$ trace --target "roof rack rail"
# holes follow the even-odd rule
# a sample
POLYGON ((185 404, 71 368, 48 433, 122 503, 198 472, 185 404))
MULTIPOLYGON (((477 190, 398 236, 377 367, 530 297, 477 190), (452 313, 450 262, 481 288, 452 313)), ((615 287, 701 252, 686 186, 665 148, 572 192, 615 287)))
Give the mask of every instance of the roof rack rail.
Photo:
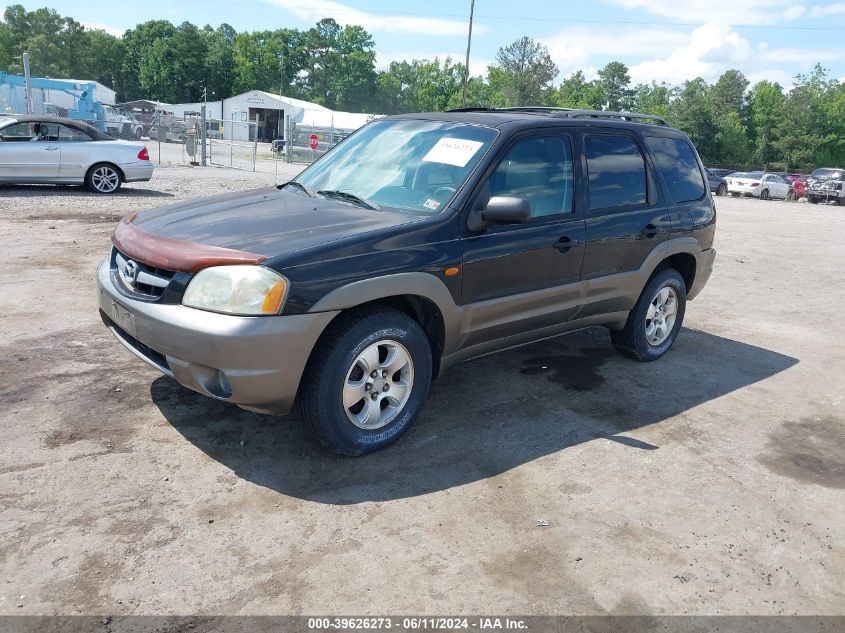
POLYGON ((493 108, 481 107, 472 107, 449 110, 449 112, 513 112, 542 113, 561 118, 610 118, 631 121, 644 120, 653 122, 666 127, 671 127, 669 123, 662 117, 655 115, 641 113, 578 109, 544 106, 521 106, 519 107, 493 108))
POLYGON ((628 121, 641 120, 653 121, 663 126, 670 127, 669 123, 662 117, 655 115, 633 112, 626 112, 595 110, 562 108, 533 106, 519 107, 504 108, 502 109, 508 111, 545 112, 556 117, 567 118, 616 118, 628 121))

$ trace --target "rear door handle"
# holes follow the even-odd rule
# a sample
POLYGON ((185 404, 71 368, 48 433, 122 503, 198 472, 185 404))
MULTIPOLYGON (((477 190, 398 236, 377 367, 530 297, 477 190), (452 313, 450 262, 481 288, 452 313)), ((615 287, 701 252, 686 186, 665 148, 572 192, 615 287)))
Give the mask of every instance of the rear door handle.
POLYGON ((649 223, 642 229, 641 234, 648 238, 652 238, 662 231, 653 224, 649 223))
POLYGON ((567 236, 562 236, 555 245, 555 246, 559 252, 564 253, 568 251, 579 244, 578 240, 573 241, 567 236))

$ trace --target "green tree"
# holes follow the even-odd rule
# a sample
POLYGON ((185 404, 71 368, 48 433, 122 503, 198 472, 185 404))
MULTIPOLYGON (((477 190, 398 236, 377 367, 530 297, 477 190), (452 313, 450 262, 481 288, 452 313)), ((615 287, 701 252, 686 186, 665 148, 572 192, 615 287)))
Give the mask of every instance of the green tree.
POLYGON ((754 85, 749 96, 749 109, 752 128, 752 159, 756 162, 765 165, 780 159, 776 146, 778 138, 778 124, 785 100, 781 85, 764 80, 754 85))
POLYGON ((604 100, 601 84, 595 81, 587 82, 583 71, 579 70, 563 80, 556 92, 555 105, 561 107, 579 109, 601 109, 604 100))
POLYGON ((524 36, 509 45, 499 49, 496 58, 496 63, 503 73, 504 84, 502 89, 510 104, 518 106, 537 105, 545 100, 551 82, 559 72, 544 45, 528 37, 524 36))
POLYGON ((630 79, 627 66, 620 62, 614 61, 609 63, 597 72, 604 99, 604 105, 607 110, 614 111, 622 111, 631 110, 633 103, 633 92, 630 88, 630 79))
POLYGON ((718 162, 719 158, 718 146, 716 142, 716 136, 718 129, 713 118, 710 96, 711 87, 701 77, 684 82, 677 97, 671 104, 669 111, 669 121, 688 134, 696 146, 704 162, 718 162))
POLYGON ((674 95, 674 89, 667 84, 653 82, 649 84, 641 83, 634 87, 632 100, 633 102, 633 110, 639 112, 653 114, 659 116, 666 117, 669 113, 672 99, 674 95))

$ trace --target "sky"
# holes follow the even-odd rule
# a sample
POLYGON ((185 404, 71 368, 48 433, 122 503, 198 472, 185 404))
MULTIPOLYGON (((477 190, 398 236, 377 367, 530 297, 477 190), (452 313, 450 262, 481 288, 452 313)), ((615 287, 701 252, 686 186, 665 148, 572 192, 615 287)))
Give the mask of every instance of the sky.
MULTIPOLYGON (((786 0, 605 0, 575 3, 551 0, 476 0, 470 68, 473 75, 486 74, 486 67, 495 60, 497 49, 525 35, 545 43, 560 71, 555 84, 578 69, 591 78, 608 61, 618 60, 628 64, 633 83, 656 81, 674 84, 700 76, 712 82, 727 68, 739 68, 752 83, 766 78, 788 87, 796 74, 809 72, 817 61, 830 70, 831 77, 845 81, 845 2, 786 0)), ((46 5, 89 26, 119 34, 138 23, 153 19, 166 19, 177 24, 187 20, 198 25, 227 23, 239 31, 290 27, 307 28, 323 17, 332 17, 342 24, 360 24, 374 36, 379 69, 394 60, 451 56, 460 62, 465 58, 469 0, 195 0, 138 0, 125 4, 109 0, 45 0, 41 2, 22 2, 28 11, 46 5)))

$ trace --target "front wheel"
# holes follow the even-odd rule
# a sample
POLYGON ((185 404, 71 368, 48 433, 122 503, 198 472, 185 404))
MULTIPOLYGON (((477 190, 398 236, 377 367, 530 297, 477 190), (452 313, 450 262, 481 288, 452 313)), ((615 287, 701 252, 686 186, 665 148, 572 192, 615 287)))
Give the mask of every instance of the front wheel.
POLYGON ((684 318, 686 302, 686 288, 685 283, 679 272, 673 268, 667 268, 655 275, 645 287, 631 312, 623 329, 610 332, 613 345, 622 354, 639 361, 646 362, 656 360, 664 355, 676 340, 684 318))
POLYGON ((769 193, 768 189, 765 189, 761 191, 760 198, 762 200, 768 200, 769 198, 769 193))
POLYGON ((336 452, 347 455, 359 455, 380 449, 397 440, 415 420, 428 393, 432 374, 432 354, 428 339, 418 323, 400 311, 385 307, 374 307, 338 317, 326 331, 309 359, 297 402, 297 409, 311 435, 336 452))
POLYGON ((808 196, 808 202, 811 204, 817 204, 819 199, 814 196, 808 196))
POLYGON ((716 195, 719 196, 725 196, 727 193, 727 188, 725 184, 720 184, 717 188, 716 195))

